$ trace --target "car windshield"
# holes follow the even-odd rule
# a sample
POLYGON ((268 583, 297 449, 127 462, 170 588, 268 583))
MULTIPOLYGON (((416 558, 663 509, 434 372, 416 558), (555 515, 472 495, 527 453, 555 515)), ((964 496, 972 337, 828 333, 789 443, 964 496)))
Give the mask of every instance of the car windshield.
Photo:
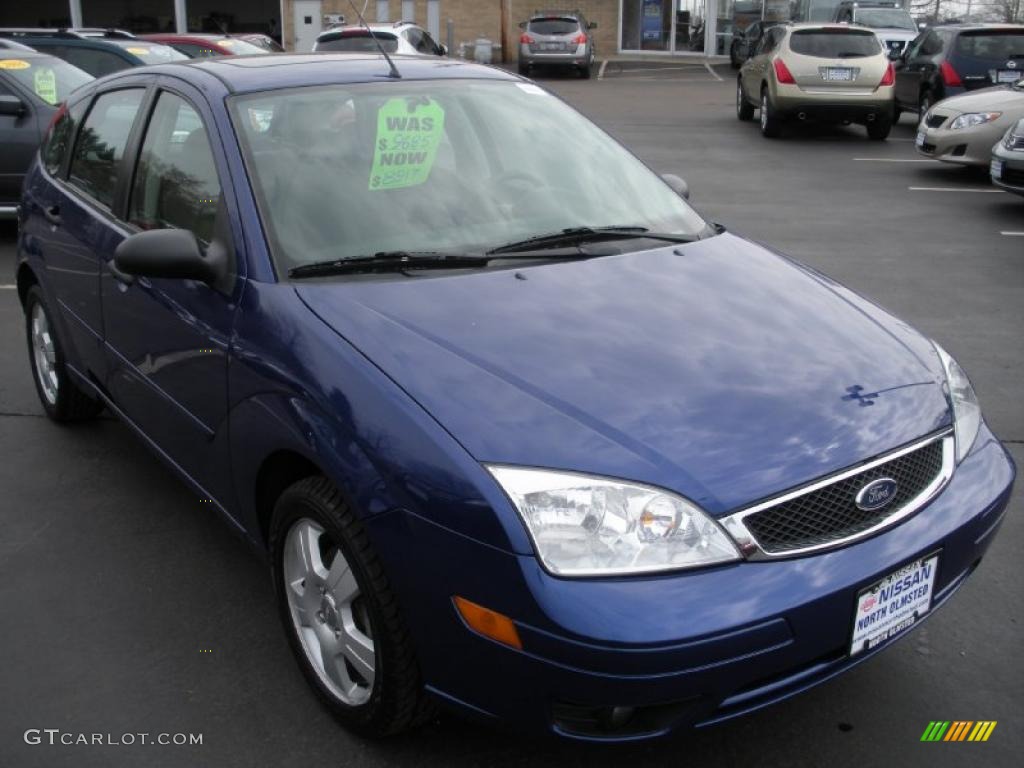
POLYGON ((390 33, 374 32, 373 37, 367 31, 360 30, 346 33, 342 36, 330 38, 316 43, 316 51, 365 52, 375 52, 379 51, 374 36, 381 46, 387 53, 397 52, 398 42, 396 36, 390 33))
POLYGON ((23 86, 31 90, 41 99, 51 105, 55 105, 65 100, 69 94, 77 88, 94 79, 91 75, 56 57, 40 57, 36 56, 22 58, 16 57, 0 57, 0 67, 23 86))
POLYGON ((539 35, 567 35, 575 33, 579 30, 579 23, 576 19, 568 18, 543 18, 541 19, 532 19, 529 24, 529 31, 539 35))
POLYGON ((231 101, 234 122, 244 150, 275 260, 282 273, 304 264, 331 259, 348 259, 384 252, 478 252, 531 237, 579 227, 642 227, 656 232, 695 236, 706 231, 706 224, 681 197, 627 150, 566 104, 534 84, 508 81, 451 80, 443 81, 407 81, 291 89, 234 97, 231 101))
POLYGON ((1000 59, 1007 60, 1015 58, 1024 58, 1024 29, 1007 29, 995 31, 991 30, 963 32, 957 37, 955 51, 959 54, 966 56, 984 59, 1000 59))
POLYGON ((146 64, 156 64, 174 61, 187 61, 189 57, 169 46, 142 40, 106 40, 104 41, 118 45, 131 54, 142 60, 146 64))
POLYGON ((882 51, 875 33, 850 29, 824 28, 822 29, 807 29, 794 31, 789 42, 790 49, 797 54, 827 59, 866 57, 877 55, 882 51))
POLYGON ((868 27, 878 29, 901 29, 911 31, 917 31, 917 26, 908 12, 902 9, 886 8, 857 8, 854 22, 868 27))

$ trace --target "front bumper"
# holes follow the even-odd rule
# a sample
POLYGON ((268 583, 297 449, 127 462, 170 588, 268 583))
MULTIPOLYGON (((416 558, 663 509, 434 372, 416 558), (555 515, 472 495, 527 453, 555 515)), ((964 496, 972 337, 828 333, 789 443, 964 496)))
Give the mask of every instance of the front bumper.
POLYGON ((1024 195, 1024 152, 1007 150, 1001 142, 996 144, 992 151, 991 180, 997 186, 1020 195, 1024 195), (1001 162, 1001 172, 999 176, 995 176, 994 169, 996 161, 1001 162))
POLYGON ((1009 118, 1005 117, 980 126, 949 131, 948 127, 959 113, 945 115, 946 119, 940 127, 928 127, 923 120, 918 127, 918 136, 915 142, 915 147, 920 155, 946 162, 964 165, 989 166, 993 145, 999 141, 1008 128, 1009 118))
POLYGON ((850 658, 847 652, 857 592, 907 562, 937 549, 942 551, 933 600, 934 611, 958 589, 981 560, 1003 517, 1015 474, 1013 462, 985 426, 972 450, 941 495, 908 520, 874 537, 826 554, 768 562, 748 562, 655 577, 577 580, 552 578, 533 557, 505 553, 455 534, 409 512, 393 512, 369 520, 370 531, 396 585, 416 644, 426 685, 438 698, 480 717, 585 740, 622 741, 655 737, 684 726, 707 726, 763 707, 816 685, 866 660, 897 638, 850 658), (514 618, 524 649, 514 650, 475 634, 459 619, 450 599, 457 594, 514 618), (615 727, 612 707, 636 708, 632 720, 615 727))

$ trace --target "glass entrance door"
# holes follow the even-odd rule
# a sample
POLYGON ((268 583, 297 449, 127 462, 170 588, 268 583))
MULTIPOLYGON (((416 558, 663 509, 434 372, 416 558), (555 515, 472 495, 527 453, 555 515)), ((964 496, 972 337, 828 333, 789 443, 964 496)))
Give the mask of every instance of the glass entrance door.
POLYGON ((620 50, 634 52, 638 51, 649 52, 671 52, 673 48, 673 31, 674 23, 673 12, 678 0, 621 0, 620 18, 621 22, 620 50))

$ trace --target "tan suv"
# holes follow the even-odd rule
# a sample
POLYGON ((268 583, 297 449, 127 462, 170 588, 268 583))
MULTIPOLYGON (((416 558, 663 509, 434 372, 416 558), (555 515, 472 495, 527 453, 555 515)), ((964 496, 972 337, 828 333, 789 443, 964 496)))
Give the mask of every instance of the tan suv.
POLYGON ((752 57, 743 65, 738 76, 736 102, 738 119, 746 121, 753 118, 755 110, 760 110, 760 125, 764 137, 777 137, 786 121, 820 120, 864 124, 871 139, 884 140, 890 132, 894 113, 894 69, 875 34, 870 28, 843 24, 803 23, 773 27, 762 38, 752 57))

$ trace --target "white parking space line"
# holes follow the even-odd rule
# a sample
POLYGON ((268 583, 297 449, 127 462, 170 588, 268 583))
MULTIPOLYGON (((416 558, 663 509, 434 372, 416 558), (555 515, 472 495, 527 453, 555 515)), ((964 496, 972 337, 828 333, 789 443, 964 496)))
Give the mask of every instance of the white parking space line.
POLYGON ((973 188, 961 187, 921 187, 911 186, 907 188, 912 191, 940 192, 965 193, 978 193, 1003 194, 1004 190, 994 189, 973 188))
POLYGON ((1013 231, 1002 231, 999 233, 1003 236, 1014 237, 1024 237, 1024 231, 1015 232, 1013 231))
POLYGON ((723 78, 716 73, 708 62, 704 62, 704 66, 711 75, 719 82, 724 82, 723 78))
POLYGON ((862 157, 854 157, 853 161, 876 162, 905 163, 935 163, 939 161, 933 159, 923 158, 914 158, 910 159, 898 158, 884 158, 862 157))
POLYGON ((597 79, 602 80, 604 79, 605 71, 609 62, 610 61, 606 59, 602 61, 598 74, 597 79))

